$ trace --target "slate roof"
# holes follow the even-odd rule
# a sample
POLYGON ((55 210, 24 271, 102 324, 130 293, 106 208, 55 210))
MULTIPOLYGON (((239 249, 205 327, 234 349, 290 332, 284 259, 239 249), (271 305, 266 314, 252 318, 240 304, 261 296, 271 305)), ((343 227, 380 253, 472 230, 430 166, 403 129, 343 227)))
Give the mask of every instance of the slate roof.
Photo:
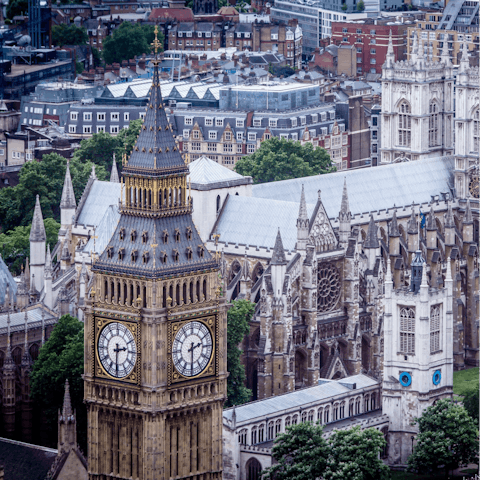
MULTIPOLYGON (((350 207, 352 214, 367 213, 402 205, 409 205, 430 202, 433 196, 451 192, 453 184, 454 157, 437 157, 418 161, 405 162, 370 168, 338 172, 322 175, 256 185, 252 187, 252 197, 298 203, 303 183, 307 203, 314 203, 318 197, 318 190, 321 189, 321 198, 329 218, 337 218, 340 212, 344 178, 347 182, 350 207), (375 187, 365 190, 365 185, 371 185, 375 187)), ((271 228, 276 228, 277 224, 270 223, 271 228)), ((282 228, 282 237, 287 244, 282 228)))
POLYGON ((82 225, 97 226, 103 218, 110 205, 114 205, 118 206, 121 192, 121 184, 97 180, 94 180, 84 204, 79 212, 77 212, 78 217, 75 223, 82 225))
POLYGON ((57 455, 57 450, 2 438, 0 438, 0 464, 4 466, 5 480, 44 480, 57 455))
MULTIPOLYGON (((235 407, 236 420, 237 424, 248 421, 252 421, 257 418, 262 419, 269 418, 285 410, 292 409, 298 409, 311 403, 329 399, 336 396, 352 392, 352 389, 345 385, 356 383, 356 389, 369 388, 380 384, 378 381, 363 374, 359 374, 338 380, 326 380, 322 379, 322 384, 269 398, 249 403, 235 407)), ((231 421, 234 408, 224 409, 223 417, 231 421)))
POLYGON ((251 177, 245 177, 235 172, 204 156, 203 156, 189 164, 189 180, 193 189, 202 190, 206 190, 212 188, 217 188, 241 185, 252 183, 251 177))
POLYGON ((4 262, 0 254, 0 305, 3 305, 5 301, 5 297, 7 286, 9 286, 10 296, 14 295, 13 296, 15 303, 16 300, 17 285, 15 281, 8 268, 4 262))
POLYGON ((95 232, 96 239, 90 238, 89 240, 83 249, 86 252, 90 253, 91 251, 99 254, 103 252, 111 238, 118 224, 120 217, 118 205, 109 205, 103 217, 97 225, 95 232))
MULTIPOLYGON (((283 245, 286 250, 293 250, 297 241, 296 221, 298 217, 300 201, 300 192, 299 190, 296 202, 292 202, 239 196, 229 196, 214 230, 221 235, 220 240, 230 244, 249 245, 270 248, 274 247, 278 230, 280 227, 283 245)), ((307 213, 310 218, 315 208, 315 204, 307 204, 307 213)))
MULTIPOLYGON (((38 306, 27 310, 27 323, 29 328, 34 327, 41 326, 42 316, 42 311, 46 312, 44 318, 45 325, 56 323, 57 318, 46 309, 38 306)), ((10 313, 11 328, 11 332, 24 331, 25 321, 25 311, 20 312, 10 313)), ((5 334, 7 331, 7 320, 8 316, 6 313, 0 315, 0 334, 5 334)))

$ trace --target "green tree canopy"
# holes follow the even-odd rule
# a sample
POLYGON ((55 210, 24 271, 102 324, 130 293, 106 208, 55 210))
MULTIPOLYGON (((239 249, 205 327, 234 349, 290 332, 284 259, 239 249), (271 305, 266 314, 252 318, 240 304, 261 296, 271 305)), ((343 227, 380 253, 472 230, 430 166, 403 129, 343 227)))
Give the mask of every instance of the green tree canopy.
MULTIPOLYGON (((0 226, 3 231, 11 230, 20 225, 25 227, 32 221, 37 193, 40 197, 40 201, 44 218, 53 217, 56 221, 60 221, 60 203, 66 169, 67 159, 55 153, 44 155, 41 161, 31 161, 23 165, 19 177, 19 184, 14 187, 5 188, 0 190, 0 226)), ((75 195, 78 203, 92 169, 92 162, 83 162, 74 158, 70 162, 70 167, 75 195)), ((101 181, 108 177, 104 166, 97 166, 96 175, 101 181)))
POLYGON ((326 469, 322 477, 326 480, 342 480, 346 479, 359 480, 381 480, 389 478, 389 468, 384 464, 379 455, 382 449, 386 444, 383 434, 378 430, 374 428, 369 428, 362 431, 359 425, 347 430, 337 430, 329 437, 329 456, 326 469))
MULTIPOLYGON (((111 35, 104 40, 102 55, 107 64, 111 64, 115 62, 120 63, 124 60, 128 60, 144 53, 149 53, 152 49, 151 44, 154 37, 153 26, 143 26, 139 24, 135 24, 128 22, 123 22, 111 35)), ((163 52, 164 35, 159 31, 158 38, 162 45, 163 52)))
MULTIPOLYGON (((21 265, 25 263, 26 258, 30 256, 30 244, 29 240, 31 225, 25 226, 19 226, 3 234, 0 234, 0 252, 2 257, 12 273, 17 275, 20 274, 21 265)), ((47 242, 52 250, 57 242, 60 225, 52 218, 45 218, 44 223, 47 240, 47 242)))
POLYGON ((28 0, 9 0, 6 11, 7 18, 11 20, 14 16, 21 15, 27 15, 28 13, 28 0))
POLYGON ((256 152, 251 155, 245 156, 238 161, 235 167, 235 171, 244 176, 252 176, 255 183, 262 183, 327 173, 337 170, 331 163, 328 153, 322 148, 314 148, 312 144, 308 143, 302 146, 299 142, 274 137, 261 143, 260 147, 256 152))
POLYGON ((61 47, 65 45, 84 45, 88 43, 88 37, 87 30, 83 27, 78 27, 74 24, 60 24, 52 27, 52 41, 53 45, 61 47))
POLYGON ((293 425, 287 428, 285 433, 278 436, 275 440, 272 452, 272 456, 276 463, 262 473, 262 480, 313 480, 321 477, 326 467, 329 453, 329 449, 326 440, 322 437, 323 429, 321 425, 306 422, 293 425))
POLYGON ((445 469, 446 477, 449 471, 470 463, 476 463, 479 445, 478 438, 478 431, 473 420, 462 405, 454 404, 450 399, 441 399, 434 405, 427 408, 416 422, 419 427, 419 432, 414 450, 408 461, 409 469, 423 473, 432 473, 436 476, 441 469, 445 469))
POLYGON ((470 416, 475 422, 478 429, 479 425, 479 391, 480 387, 478 381, 476 386, 468 391, 465 395, 463 400, 463 404, 470 416))
POLYGON ((68 315, 64 315, 59 320, 48 339, 40 350, 38 359, 34 363, 30 378, 31 386, 31 398, 40 405, 45 416, 47 433, 50 447, 57 447, 57 414, 63 403, 64 391, 66 380, 69 379, 72 407, 76 410, 77 418, 77 439, 82 450, 86 453, 87 441, 87 423, 86 410, 83 400, 84 389, 82 376, 84 365, 84 324, 77 319, 68 315))
POLYGON ((242 404, 250 400, 252 393, 250 389, 246 388, 245 383, 246 377, 245 372, 245 368, 240 359, 242 351, 239 347, 243 340, 250 330, 249 324, 254 312, 255 304, 247 300, 234 300, 230 309, 227 315, 227 368, 229 375, 227 382, 227 400, 225 406, 228 407, 242 404))
POLYGON ((359 0, 359 2, 357 4, 357 10, 360 12, 364 11, 365 7, 363 0, 359 0))
POLYGON ((128 156, 133 149, 143 121, 139 119, 130 122, 129 127, 120 131, 117 136, 113 136, 105 132, 94 134, 89 138, 81 141, 80 146, 74 153, 73 159, 82 162, 93 162, 106 168, 106 170, 111 171, 113 160, 113 152, 116 156, 117 167, 120 173, 122 166, 122 157, 125 152, 128 156))

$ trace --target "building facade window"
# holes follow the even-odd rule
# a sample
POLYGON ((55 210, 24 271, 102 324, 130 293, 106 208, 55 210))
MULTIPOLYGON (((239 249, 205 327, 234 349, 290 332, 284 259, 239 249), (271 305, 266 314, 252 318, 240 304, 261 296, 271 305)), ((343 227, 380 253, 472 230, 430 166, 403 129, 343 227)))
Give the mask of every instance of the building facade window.
POLYGON ((479 153, 480 135, 480 109, 477 108, 473 115, 473 152, 479 153))
POLYGON ((414 308, 408 307, 404 307, 400 309, 400 352, 404 354, 415 354, 415 312, 414 308))
POLYGON ((411 143, 411 109, 409 104, 404 100, 399 107, 399 146, 410 147, 411 143))
POLYGON ((429 108, 430 117, 429 118, 429 147, 438 146, 438 130, 439 124, 438 126, 439 120, 438 107, 436 102, 431 102, 429 108))
POLYGON ((432 354, 440 351, 440 305, 431 307, 430 316, 430 353, 432 354))

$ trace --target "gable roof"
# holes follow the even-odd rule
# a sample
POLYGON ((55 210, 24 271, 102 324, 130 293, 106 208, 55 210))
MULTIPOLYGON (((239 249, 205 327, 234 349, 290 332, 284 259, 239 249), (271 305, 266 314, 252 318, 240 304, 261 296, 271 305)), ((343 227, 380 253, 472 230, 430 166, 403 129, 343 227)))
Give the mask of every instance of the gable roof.
POLYGON ((3 438, 0 438, 0 462, 4 467, 5 480, 44 480, 48 472, 55 460, 57 455, 57 450, 3 438))
MULTIPOLYGON (((453 184, 454 157, 438 157, 418 161, 413 161, 376 167, 353 170, 255 185, 251 188, 253 197, 274 200, 297 203, 300 197, 302 184, 304 184, 306 201, 310 203, 315 203, 320 189, 323 204, 330 219, 338 217, 341 207, 343 186, 345 178, 347 182, 351 214, 367 213, 397 206, 407 205, 430 202, 433 196, 451 192, 453 184), (366 189, 366 184, 372 187, 366 189)), ((270 222, 272 229, 278 227, 270 222)))
POLYGON ((98 226, 104 216, 110 205, 118 206, 121 192, 121 184, 97 180, 94 180, 85 199, 81 204, 76 214, 77 216, 76 223, 81 225, 98 226))
POLYGON ((189 8, 153 8, 149 18, 150 21, 157 19, 174 19, 178 22, 189 22, 194 20, 193 11, 189 8))
POLYGON ((220 188, 253 183, 252 177, 245 177, 221 165, 205 156, 203 156, 189 164, 189 179, 193 189, 200 190, 207 190, 215 188, 220 188))
MULTIPOLYGON (((274 247, 278 230, 280 227, 284 249, 294 250, 297 240, 296 221, 298 217, 299 209, 300 191, 295 202, 290 202, 275 200, 232 195, 227 201, 217 222, 215 230, 221 235, 220 240, 227 243, 272 248, 274 247)), ((307 211, 309 218, 312 214, 315 205, 307 204, 307 211)))

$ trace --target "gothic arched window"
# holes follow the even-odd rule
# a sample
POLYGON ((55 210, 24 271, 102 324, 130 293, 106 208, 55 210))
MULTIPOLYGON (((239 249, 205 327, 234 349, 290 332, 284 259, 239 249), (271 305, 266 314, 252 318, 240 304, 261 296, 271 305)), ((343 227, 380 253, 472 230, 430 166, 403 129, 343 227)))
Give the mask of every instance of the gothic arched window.
POLYGON ((411 147, 411 109, 409 104, 404 100, 399 106, 399 126, 398 130, 399 132, 399 146, 411 147))
POLYGON ((430 353, 432 354, 438 352, 440 349, 440 305, 436 305, 431 307, 430 316, 430 353))
POLYGON ((429 107, 429 115, 430 113, 429 122, 429 147, 437 146, 439 143, 439 131, 438 133, 439 125, 439 121, 438 106, 436 102, 432 101, 429 107))
POLYGON ((412 308, 400 308, 400 352, 404 354, 415 354, 415 310, 412 308))
POLYGON ((473 114, 473 152, 479 153, 480 137, 480 109, 477 108, 473 114))
POLYGON ((259 480, 261 477, 262 466, 258 460, 252 457, 253 458, 249 459, 246 465, 246 476, 247 480, 259 480))

